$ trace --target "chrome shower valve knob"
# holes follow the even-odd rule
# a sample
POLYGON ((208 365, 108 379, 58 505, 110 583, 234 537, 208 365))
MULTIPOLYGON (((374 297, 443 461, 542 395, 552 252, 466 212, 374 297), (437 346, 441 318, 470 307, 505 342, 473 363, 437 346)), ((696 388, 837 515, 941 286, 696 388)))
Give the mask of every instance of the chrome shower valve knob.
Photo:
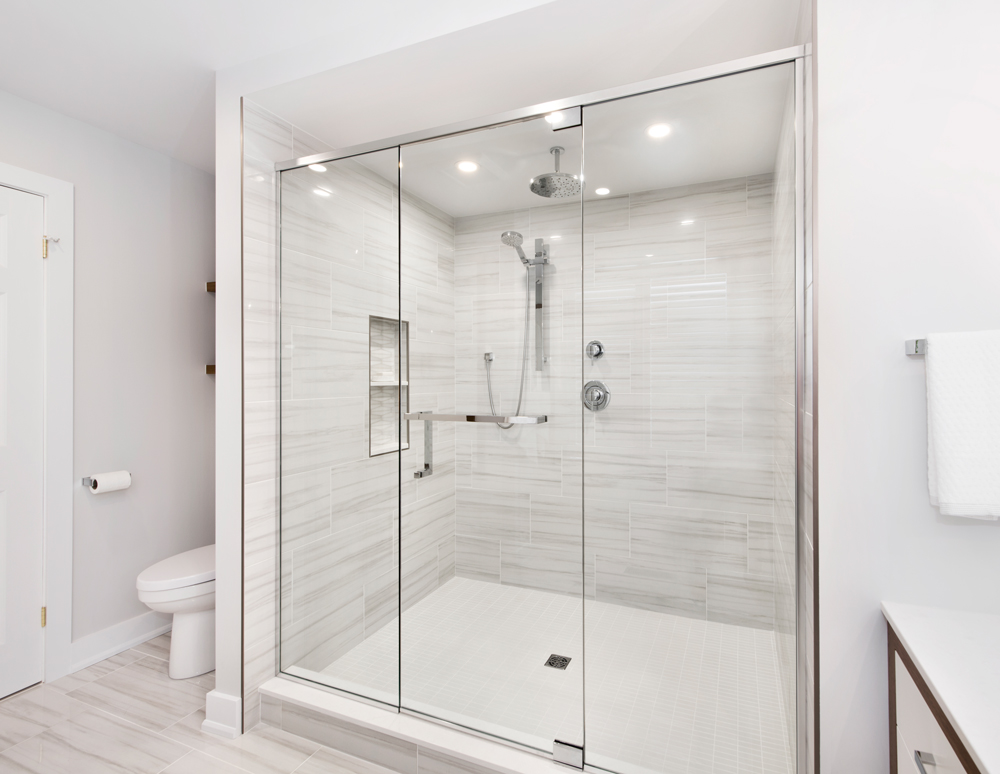
POLYGON ((587 356, 593 360, 599 359, 605 352, 604 346, 599 340, 592 340, 586 346, 585 351, 587 356))
POLYGON ((590 381, 584 386, 581 397, 584 404, 590 411, 602 411, 610 404, 610 392, 605 384, 600 381, 590 381))

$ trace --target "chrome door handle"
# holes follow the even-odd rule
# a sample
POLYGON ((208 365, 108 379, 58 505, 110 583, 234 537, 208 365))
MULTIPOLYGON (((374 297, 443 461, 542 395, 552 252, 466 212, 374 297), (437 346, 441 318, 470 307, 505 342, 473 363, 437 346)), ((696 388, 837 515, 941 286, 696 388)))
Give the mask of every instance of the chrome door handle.
POLYGON ((928 774, 924 764, 936 767, 937 763, 933 754, 920 751, 915 751, 914 756, 916 765, 921 774, 928 774))
POLYGON ((419 479, 427 477, 433 474, 433 422, 429 420, 424 420, 424 464, 422 469, 414 472, 414 478, 419 479))

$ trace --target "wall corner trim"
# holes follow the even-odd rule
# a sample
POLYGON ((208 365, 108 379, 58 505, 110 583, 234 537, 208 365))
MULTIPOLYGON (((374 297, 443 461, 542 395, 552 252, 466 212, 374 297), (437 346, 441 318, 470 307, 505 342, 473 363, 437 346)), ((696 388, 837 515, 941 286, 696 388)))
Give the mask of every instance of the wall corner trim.
POLYGON ((203 722, 201 728, 204 732, 231 739, 240 736, 242 731, 242 701, 241 697, 223 693, 213 690, 206 695, 206 718, 203 722))

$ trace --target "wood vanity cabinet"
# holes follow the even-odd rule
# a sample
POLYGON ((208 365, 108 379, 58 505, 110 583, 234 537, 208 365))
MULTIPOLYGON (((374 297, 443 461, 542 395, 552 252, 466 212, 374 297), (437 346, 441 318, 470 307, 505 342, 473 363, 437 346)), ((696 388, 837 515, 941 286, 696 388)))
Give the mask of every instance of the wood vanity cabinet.
POLYGON ((983 774, 974 762, 891 626, 887 624, 888 636, 890 774, 983 774), (923 765, 917 762, 918 752, 923 765))

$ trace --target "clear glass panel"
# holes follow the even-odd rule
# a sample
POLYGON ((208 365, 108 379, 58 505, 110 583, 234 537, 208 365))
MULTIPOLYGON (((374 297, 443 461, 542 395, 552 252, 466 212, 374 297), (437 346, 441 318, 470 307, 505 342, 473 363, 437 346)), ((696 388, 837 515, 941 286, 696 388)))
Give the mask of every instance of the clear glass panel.
POLYGON ((585 362, 584 379, 605 382, 612 398, 606 410, 585 414, 584 483, 587 564, 586 667, 587 763, 619 772, 792 772, 794 759, 795 601, 794 495, 795 331, 794 157, 785 153, 793 137, 792 65, 783 65, 584 108, 586 147, 584 341, 601 340, 604 356, 585 362))
POLYGON ((396 527, 401 442, 399 411, 407 402, 408 345, 414 318, 400 317, 398 243, 398 149, 393 149, 281 173, 280 296, 281 307, 280 496, 281 586, 280 626, 281 668, 285 672, 394 705, 398 704, 398 617, 396 527))
POLYGON ((410 411, 485 416, 546 417, 545 423, 519 424, 412 419, 410 427, 411 448, 402 454, 402 553, 401 704, 405 708, 549 752, 556 740, 582 745, 582 519, 580 493, 582 410, 579 397, 581 366, 581 129, 569 116, 560 123, 537 119, 401 148, 403 317, 411 320, 410 411), (552 655, 570 659, 565 669, 545 665, 552 655))

